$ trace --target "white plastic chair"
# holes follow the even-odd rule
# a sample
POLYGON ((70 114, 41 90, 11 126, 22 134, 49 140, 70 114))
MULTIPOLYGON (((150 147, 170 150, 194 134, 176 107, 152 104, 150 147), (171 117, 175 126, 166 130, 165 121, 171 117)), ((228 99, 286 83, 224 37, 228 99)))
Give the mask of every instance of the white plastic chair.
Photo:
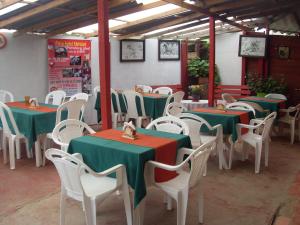
POLYGON ((3 157, 5 165, 8 161, 7 158, 7 138, 8 140, 8 145, 9 145, 8 149, 9 153, 10 169, 15 169, 15 158, 20 159, 21 157, 20 146, 20 142, 21 140, 25 142, 26 148, 27 157, 30 158, 32 157, 31 153, 29 150, 28 141, 26 137, 22 134, 20 132, 17 125, 12 113, 9 107, 5 104, 0 101, 0 118, 2 123, 3 133, 2 148, 3 146, 3 157), (9 126, 10 123, 12 127, 12 130, 9 126))
POLYGON ((69 142, 73 139, 84 135, 84 130, 87 130, 88 133, 91 134, 95 133, 95 131, 85 123, 79 120, 73 119, 66 119, 68 120, 64 120, 57 124, 53 130, 52 135, 53 142, 61 146, 61 150, 66 151, 67 151, 69 144, 69 142))
MULTIPOLYGON (((255 173, 259 173, 260 167, 261 155, 263 146, 264 146, 265 156, 265 164, 266 168, 268 166, 269 148, 270 137, 270 133, 272 126, 277 114, 276 112, 273 112, 264 119, 263 121, 254 119, 250 121, 250 125, 246 124, 240 124, 240 123, 236 125, 237 127, 238 138, 237 142, 240 143, 242 149, 244 152, 243 146, 243 142, 247 143, 251 146, 255 148, 255 173), (247 133, 244 134, 243 135, 241 131, 243 127, 248 129, 247 133), (260 132, 255 132, 258 131, 260 132)), ((229 163, 229 168, 231 168, 232 160, 233 156, 234 148, 230 148, 229 163)))
POLYGON ((284 123, 290 125, 290 135, 291 133, 290 142, 292 144, 294 143, 295 131, 296 121, 298 121, 298 137, 300 142, 300 104, 297 104, 299 105, 292 107, 287 108, 289 109, 280 109, 280 112, 285 113, 282 117, 281 115, 277 121, 280 123, 284 123))
POLYGON ((153 93, 155 93, 167 95, 173 94, 173 90, 171 88, 167 87, 159 87, 155 89, 154 88, 153 93))
POLYGON ((0 90, 0 101, 4 103, 8 102, 12 102, 14 101, 14 97, 12 93, 8 91, 4 90, 0 90))
POLYGON ((183 104, 177 102, 173 102, 168 105, 167 104, 166 111, 166 115, 169 116, 174 116, 179 117, 177 116, 184 112, 188 110, 183 106, 183 104))
POLYGON ((78 153, 71 155, 63 151, 56 149, 48 149, 45 154, 47 158, 53 162, 59 175, 61 182, 60 214, 60 225, 65 225, 65 217, 66 199, 69 198, 79 201, 83 204, 87 225, 96 225, 96 204, 103 201, 110 195, 116 191, 120 191, 124 200, 127 222, 128 225, 132 225, 132 215, 126 171, 125 167, 120 164, 113 167, 102 172, 98 173, 95 172, 91 169, 83 162, 81 154, 78 153), (107 176, 116 172, 116 179, 107 176))
POLYGON ((222 96, 222 100, 225 101, 226 104, 237 102, 237 100, 231 95, 227 93, 223 93, 222 96))
POLYGON ((95 86, 93 90, 93 93, 96 99, 98 93, 100 92, 100 86, 95 86))
POLYGON ((137 127, 142 127, 142 121, 146 119, 151 119, 147 116, 146 115, 145 110, 143 97, 141 94, 131 90, 128 90, 123 92, 123 95, 125 99, 125 103, 127 110, 127 112, 125 120, 127 121, 131 118, 136 120, 137 127), (137 103, 137 98, 139 99, 141 110, 142 115, 141 116, 138 114, 137 103))
POLYGON ((147 129, 155 130, 160 131, 179 134, 189 135, 189 129, 187 124, 178 118, 173 116, 165 116, 156 119, 151 122, 146 128, 147 129))
POLYGON ((116 128, 119 122, 123 122, 125 118, 125 113, 122 112, 121 109, 119 95, 117 91, 111 88, 111 97, 112 113, 112 120, 113 128, 116 128), (116 112, 113 106, 113 97, 115 98, 117 109, 117 111, 116 112))
MULTIPOLYGON (((55 125, 59 124, 62 120, 62 115, 63 113, 67 113, 67 118, 64 119, 71 119, 80 120, 81 116, 81 109, 86 105, 86 101, 82 99, 76 99, 78 100, 74 100, 66 102, 61 105, 57 108, 56 116, 56 120, 55 125)), ((49 145, 49 140, 52 140, 52 133, 47 133, 43 141, 43 149, 45 152, 49 145)), ((37 152, 42 150, 37 148, 35 149, 36 155, 35 153, 36 157, 42 155, 37 152)), ((38 162, 41 160, 41 158, 38 158, 37 161, 38 162)), ((38 166, 39 163, 37 163, 38 166)))
POLYGON ((142 88, 143 92, 146 93, 152 93, 152 87, 151 86, 143 85, 135 85, 139 88, 142 88))
POLYGON ((191 141, 193 149, 197 148, 203 144, 215 140, 217 144, 216 147, 219 159, 219 167, 220 169, 225 168, 227 168, 227 163, 226 163, 224 154, 223 149, 223 129, 221 124, 215 125, 216 126, 211 126, 206 120, 194 114, 188 113, 183 113, 178 116, 178 117, 188 125, 189 129, 189 134, 191 141), (207 129, 204 133, 202 128, 207 129))
POLYGON ((271 94, 267 94, 265 97, 265 98, 274 99, 287 100, 287 97, 285 95, 281 94, 273 93, 269 93, 271 94))
POLYGON ((183 91, 179 91, 174 93, 170 95, 169 95, 166 101, 164 112, 163 111, 163 116, 165 116, 166 115, 167 107, 171 102, 171 101, 174 102, 181 103, 182 100, 184 96, 184 92, 183 91))
POLYGON ((245 103, 246 103, 254 108, 256 112, 257 111, 263 113, 267 114, 266 115, 270 114, 270 110, 264 109, 258 104, 254 102, 242 101, 245 103))
POLYGON ((151 172, 153 178, 154 176, 154 169, 159 168, 164 169, 170 171, 176 171, 178 174, 178 176, 171 180, 165 182, 157 183, 153 180, 152 182, 156 187, 160 189, 172 198, 176 200, 177 204, 177 225, 185 225, 188 201, 189 190, 192 188, 197 192, 198 207, 198 222, 203 224, 203 194, 201 180, 205 171, 208 158, 211 152, 215 147, 215 139, 209 142, 202 145, 195 150, 183 148, 179 150, 177 160, 177 165, 173 166, 153 161, 148 161, 146 165, 151 172), (189 161, 190 163, 190 168, 188 171, 183 168, 189 167, 189 161), (184 155, 188 155, 184 161, 184 155))
POLYGON ((46 104, 61 105, 64 101, 66 96, 66 92, 62 90, 55 90, 57 91, 53 91, 47 94, 45 101, 46 104))
MULTIPOLYGON (((69 100, 70 101, 79 99, 86 100, 84 101, 88 102, 89 96, 88 94, 84 93, 78 93, 73 95, 72 95, 69 100)), ((85 105, 84 105, 81 110, 81 116, 80 120, 82 120, 84 115, 85 105)))
POLYGON ((254 116, 256 115, 255 109, 250 105, 246 103, 242 102, 233 102, 235 103, 230 103, 225 106, 226 109, 244 110, 247 110, 252 111, 254 116))

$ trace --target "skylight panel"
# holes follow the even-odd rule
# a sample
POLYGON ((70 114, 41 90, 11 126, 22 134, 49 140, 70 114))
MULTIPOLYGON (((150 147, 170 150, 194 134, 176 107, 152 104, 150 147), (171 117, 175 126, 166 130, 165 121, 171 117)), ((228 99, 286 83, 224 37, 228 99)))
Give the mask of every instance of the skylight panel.
POLYGON ((122 21, 116 20, 111 20, 113 19, 109 20, 109 28, 121 25, 125 24, 127 23, 122 21))
POLYGON ((67 32, 70 33, 68 32, 72 33, 81 33, 85 34, 92 33, 98 31, 98 23, 94 24, 84 27, 67 32))
POLYGON ((12 5, 11 5, 0 10, 0 16, 4 15, 18 9, 27 5, 29 4, 25 3, 16 3, 12 5))
POLYGON ((168 4, 154 8, 142 11, 130 14, 117 18, 119 20, 130 22, 140 19, 141 19, 152 16, 158 14, 162 13, 175 9, 179 8, 180 7, 172 4, 168 4))

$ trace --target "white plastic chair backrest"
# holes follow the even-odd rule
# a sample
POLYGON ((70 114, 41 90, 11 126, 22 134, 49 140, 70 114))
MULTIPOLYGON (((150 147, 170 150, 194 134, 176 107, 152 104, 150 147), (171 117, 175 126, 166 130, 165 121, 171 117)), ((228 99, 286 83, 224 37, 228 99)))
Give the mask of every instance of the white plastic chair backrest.
POLYGON ((64 120, 57 124, 53 130, 52 135, 52 137, 54 142, 62 147, 62 150, 67 150, 66 148, 69 144, 72 139, 83 136, 83 132, 85 128, 87 130, 89 134, 92 134, 96 132, 85 123, 79 120, 73 119, 67 119, 69 120, 64 120))
POLYGON ((285 95, 281 94, 273 93, 269 93, 271 94, 268 94, 264 97, 267 98, 274 99, 287 100, 287 97, 285 95))
POLYGON ((181 103, 182 100, 184 96, 184 92, 183 91, 179 91, 177 92, 172 94, 168 96, 167 100, 166 101, 165 108, 163 114, 164 115, 166 115, 167 107, 171 102, 174 102, 181 103))
POLYGON ((127 110, 127 114, 128 118, 138 118, 139 116, 137 106, 137 98, 138 100, 139 98, 142 115, 142 116, 146 116, 145 110, 143 96, 139 93, 131 90, 127 90, 123 92, 123 96, 125 97, 125 103, 127 110))
POLYGON ((64 110, 67 110, 67 119, 82 119, 82 108, 85 107, 86 103, 88 103, 84 100, 82 99, 78 99, 76 100, 72 100, 64 103, 57 108, 56 120, 56 124, 58 124, 61 120, 62 114, 64 110))
POLYGON ((12 102, 14 101, 14 97, 12 93, 8 91, 4 90, 0 90, 0 101, 4 103, 7 102, 12 102))
POLYGON ((66 92, 62 90, 55 90, 57 91, 53 91, 47 94, 45 101, 46 104, 50 104, 52 98, 52 104, 55 105, 61 105, 64 101, 66 96, 66 92))
POLYGON ((96 99, 98 92, 100 92, 100 86, 95 86, 93 90, 93 93, 96 99))
POLYGON ((227 103, 225 104, 236 102, 237 100, 231 95, 227 93, 223 93, 222 95, 222 99, 227 103))
POLYGON ((245 103, 246 103, 254 108, 256 111, 263 112, 265 111, 260 105, 254 102, 242 101, 245 103))
POLYGON ((173 94, 173 90, 171 88, 167 87, 159 87, 155 89, 154 88, 153 93, 163 94, 168 95, 173 94))
POLYGON ((89 95, 85 93, 79 93, 72 95, 69 100, 70 101, 78 99, 82 99, 88 101, 89 97, 89 95))
POLYGON ((295 119, 299 119, 297 118, 300 117, 300 104, 299 104, 295 106, 296 112, 294 116, 295 119))
MULTIPOLYGON (((178 116, 178 117, 188 125, 189 129, 189 135, 191 139, 192 143, 200 139, 200 144, 201 144, 205 143, 201 140, 201 134, 204 131, 201 132, 201 129, 206 127, 208 130, 206 134, 213 136, 217 136, 216 137, 221 134, 222 130, 215 129, 204 119, 196 115, 189 113, 183 113, 178 116)), ((219 126, 220 128, 222 127, 220 126, 219 126)))
POLYGON ((51 148, 53 149, 48 149, 45 153, 46 158, 54 163, 55 166, 59 175, 61 182, 61 183, 66 190, 68 195, 75 199, 79 201, 83 201, 83 193, 79 175, 78 171, 79 171, 81 166, 87 167, 84 163, 70 154, 66 152, 56 149, 51 148))
POLYGON ((20 134, 18 127, 16 123, 13 115, 9 107, 4 103, 0 101, 0 120, 1 118, 3 132, 7 134, 15 134, 19 136, 20 134), (9 126, 10 123, 13 129, 12 131, 10 127, 9 126))
POLYGON ((175 102, 173 102, 169 104, 166 107, 166 115, 169 116, 174 116, 179 117, 177 116, 187 110, 181 103, 175 102))
POLYGON ((189 129, 187 124, 178 118, 173 116, 163 116, 165 117, 161 117, 154 120, 146 127, 146 129, 150 129, 160 131, 179 134, 189 135, 189 129))
POLYGON ((254 116, 255 116, 256 113, 254 108, 250 105, 246 103, 242 102, 233 102, 235 103, 230 103, 225 106, 227 110, 228 109, 243 110, 248 110, 253 112, 254 116))
POLYGON ((117 91, 112 88, 111 89, 111 103, 113 111, 111 112, 115 112, 113 105, 113 97, 115 98, 117 107, 117 113, 121 113, 122 111, 121 112, 120 102, 119 95, 117 91))
POLYGON ((262 139, 264 140, 268 139, 270 135, 269 134, 271 130, 273 123, 277 115, 277 113, 275 112, 273 112, 266 117, 265 118, 262 123, 261 123, 263 127, 262 134, 262 139))
POLYGON ((152 93, 152 87, 151 86, 143 85, 135 85, 139 88, 142 88, 143 92, 148 93, 152 93))

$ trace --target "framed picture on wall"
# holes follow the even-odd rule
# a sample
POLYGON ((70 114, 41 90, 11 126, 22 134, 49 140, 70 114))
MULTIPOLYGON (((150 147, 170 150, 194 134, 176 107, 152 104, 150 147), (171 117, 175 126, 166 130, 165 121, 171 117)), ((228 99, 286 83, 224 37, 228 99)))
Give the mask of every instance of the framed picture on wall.
POLYGON ((266 55, 267 40, 266 36, 256 36, 244 35, 240 35, 239 46, 239 51, 238 55, 244 57, 265 57, 266 55))
POLYGON ((158 49, 158 56, 159 60, 180 60, 180 41, 174 40, 159 40, 158 49))
POLYGON ((278 49, 278 57, 281 59, 288 59, 290 54, 290 50, 289 47, 285 46, 279 46, 278 49))
POLYGON ((145 40, 139 40, 129 39, 127 40, 121 40, 120 43, 120 61, 123 62, 140 62, 145 61, 145 40))

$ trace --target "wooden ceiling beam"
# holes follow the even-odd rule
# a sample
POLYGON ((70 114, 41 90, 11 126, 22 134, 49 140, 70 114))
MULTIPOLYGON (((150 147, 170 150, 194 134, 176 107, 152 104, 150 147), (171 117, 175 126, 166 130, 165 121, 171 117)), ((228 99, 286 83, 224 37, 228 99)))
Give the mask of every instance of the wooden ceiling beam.
POLYGON ((203 14, 199 13, 194 13, 194 14, 180 18, 175 19, 171 21, 160 24, 154 26, 148 27, 143 28, 145 29, 140 30, 120 36, 119 39, 126 39, 131 37, 136 36, 156 30, 172 26, 183 23, 192 21, 193 20, 203 17, 203 14))
MULTIPOLYGON (((18 36, 28 32, 34 32, 44 28, 47 28, 63 22, 71 21, 75 19, 79 18, 83 16, 90 16, 96 18, 97 18, 97 15, 90 15, 97 13, 97 5, 96 5, 81 10, 72 12, 63 16, 58 17, 48 20, 45 23, 44 21, 40 23, 35 24, 32 26, 21 29, 14 33, 14 36, 18 36)), ((112 0, 110 1, 109 2, 109 8, 113 8, 124 4, 129 2, 129 0, 112 0)))
POLYGON ((46 12, 48 10, 58 7, 71 1, 72 0, 56 0, 34 8, 25 12, 1 21, 0 22, 0 28, 5 28, 5 27, 20 21, 30 17, 33 16, 46 12))
POLYGON ((247 7, 252 6, 261 3, 265 3, 268 1, 266 0, 242 0, 244 1, 232 2, 223 4, 218 6, 210 7, 209 10, 211 12, 216 13, 220 12, 221 13, 227 10, 231 10, 230 11, 237 9, 244 8, 249 8, 247 7))
POLYGON ((166 17, 173 15, 179 14, 184 12, 187 11, 186 9, 178 8, 176 9, 175 9, 161 13, 151 16, 137 20, 136 20, 132 22, 128 22, 128 23, 117 26, 110 28, 110 32, 112 32, 128 28, 128 27, 132 27, 140 24, 148 22, 152 20, 158 19, 166 17))
MULTIPOLYGON (((160 6, 167 4, 166 3, 162 1, 157 1, 159 2, 156 2, 144 5, 143 4, 137 5, 138 6, 125 10, 120 11, 122 12, 111 13, 109 16, 110 19, 115 19, 115 18, 127 15, 131 13, 139 12, 145 10, 153 8, 160 6)), ((80 27, 81 26, 76 26, 72 24, 68 26, 51 31, 47 36, 53 36, 58 34, 62 34, 69 31, 80 28, 86 26, 96 23, 95 20, 91 19, 78 24, 85 24, 80 27)))
POLYGON ((180 0, 163 0, 169 3, 171 3, 187 9, 189 9, 195 12, 198 12, 204 14, 208 16, 213 16, 216 20, 220 20, 231 25, 239 28, 246 31, 250 31, 251 30, 250 28, 237 23, 233 21, 229 20, 225 17, 219 16, 213 13, 212 13, 205 9, 189 4, 184 2, 180 0))
POLYGON ((0 10, 14 4, 21 2, 23 0, 0 0, 0 10))

